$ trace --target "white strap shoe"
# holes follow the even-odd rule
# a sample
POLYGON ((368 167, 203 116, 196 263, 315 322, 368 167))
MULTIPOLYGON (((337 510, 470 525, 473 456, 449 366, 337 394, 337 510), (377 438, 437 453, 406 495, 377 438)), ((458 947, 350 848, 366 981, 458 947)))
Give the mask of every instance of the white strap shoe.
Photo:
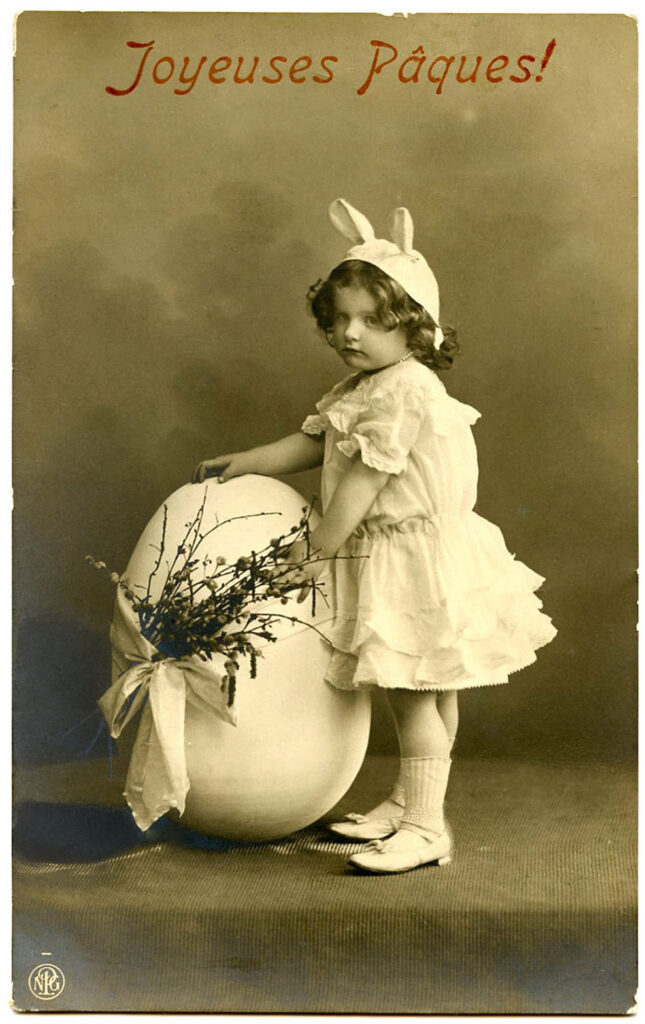
POLYGON ((328 825, 329 830, 335 834, 346 838, 358 841, 364 841, 382 839, 396 832, 401 822, 401 816, 396 817, 372 818, 362 814, 348 813, 345 821, 328 825))
POLYGON ((379 839, 372 843, 359 853, 355 854, 349 859, 348 863, 365 871, 378 874, 401 873, 426 864, 435 863, 440 866, 450 864, 452 857, 452 843, 450 835, 447 830, 439 835, 422 833, 406 828, 404 824, 395 834, 385 841, 379 839))
POLYGON ((388 797, 366 814, 347 813, 343 821, 331 824, 327 827, 335 834, 356 841, 366 841, 384 838, 393 834, 400 826, 404 809, 404 796, 403 792, 397 780, 392 791, 388 797))

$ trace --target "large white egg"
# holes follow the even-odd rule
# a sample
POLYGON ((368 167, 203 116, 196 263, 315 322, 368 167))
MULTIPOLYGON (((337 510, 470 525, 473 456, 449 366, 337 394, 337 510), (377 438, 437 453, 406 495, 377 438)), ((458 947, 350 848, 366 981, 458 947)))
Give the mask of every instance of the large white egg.
MULTIPOLYGON (((351 785, 364 759, 370 728, 370 700, 367 692, 342 692, 325 683, 323 677, 331 649, 306 622, 314 624, 323 634, 332 614, 320 598, 313 617, 310 599, 299 605, 293 597, 286 606, 278 604, 276 610, 304 620, 294 625, 287 621, 273 627, 279 641, 263 647, 256 678, 252 680, 247 659, 240 657, 236 691, 237 727, 186 704, 185 751, 190 784, 181 821, 189 827, 214 836, 242 840, 263 840, 284 836, 311 823, 330 810, 351 785)), ((284 533, 300 520, 305 500, 288 485, 267 477, 244 476, 220 485, 213 480, 180 488, 165 501, 167 518, 165 552, 175 552, 205 497, 203 533, 218 521, 264 512, 275 514, 226 522, 205 539, 202 552, 214 560, 221 554, 229 562, 263 548, 271 538, 284 533)), ((146 584, 156 559, 164 512, 162 505, 143 532, 124 575, 132 582, 146 584)))

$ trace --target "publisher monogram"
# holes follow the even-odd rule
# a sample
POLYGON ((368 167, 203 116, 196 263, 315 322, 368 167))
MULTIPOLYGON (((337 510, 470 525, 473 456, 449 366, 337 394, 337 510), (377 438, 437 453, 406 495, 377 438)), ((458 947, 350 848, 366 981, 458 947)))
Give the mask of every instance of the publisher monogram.
POLYGON ((63 972, 58 967, 51 963, 45 963, 34 968, 31 972, 29 976, 28 982, 30 990, 35 997, 42 1000, 51 1000, 57 998, 63 990, 65 983, 65 978, 63 972))

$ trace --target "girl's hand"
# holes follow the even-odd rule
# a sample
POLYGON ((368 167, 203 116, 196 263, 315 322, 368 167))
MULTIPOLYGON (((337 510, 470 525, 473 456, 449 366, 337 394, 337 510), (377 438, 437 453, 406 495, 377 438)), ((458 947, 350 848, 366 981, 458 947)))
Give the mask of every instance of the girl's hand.
POLYGON ((192 481, 202 483, 206 477, 216 476, 218 483, 222 483, 234 477, 246 474, 250 471, 245 457, 248 453, 243 452, 222 455, 208 460, 204 460, 198 464, 194 471, 192 481))
MULTIPOLYGON (((302 603, 308 595, 314 583, 323 572, 326 564, 321 552, 315 552, 310 545, 310 557, 312 561, 304 565, 298 564, 293 571, 293 583, 301 583, 301 588, 297 599, 297 603, 302 603)), ((300 540, 293 543, 285 555, 285 562, 302 563, 307 557, 307 546, 305 540, 300 540)))
POLYGON ((299 431, 270 444, 250 449, 241 452, 226 454, 199 463, 193 474, 193 482, 202 482, 207 477, 215 475, 220 483, 244 474, 259 474, 269 476, 276 476, 298 472, 321 465, 323 458, 324 438, 310 436, 299 431))

